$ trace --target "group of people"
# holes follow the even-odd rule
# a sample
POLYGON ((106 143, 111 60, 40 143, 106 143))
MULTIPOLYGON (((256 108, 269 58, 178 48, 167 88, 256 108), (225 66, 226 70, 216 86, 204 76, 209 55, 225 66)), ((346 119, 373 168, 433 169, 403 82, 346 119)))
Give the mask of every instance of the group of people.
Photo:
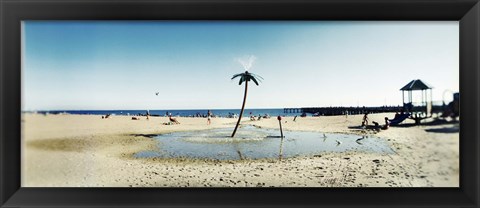
MULTIPOLYGON (((168 113, 167 111, 166 115, 169 119, 169 122, 166 122, 162 124, 165 125, 169 125, 176 124, 180 124, 180 123, 177 119, 177 118, 172 117, 172 113, 168 113)), ((211 124, 211 120, 213 116, 213 114, 209 109, 207 116, 207 125, 209 125, 211 124)), ((150 112, 147 110, 145 115, 143 116, 146 116, 146 120, 149 120, 150 116, 150 112)), ((136 116, 134 116, 130 118, 132 119, 130 120, 140 120, 140 117, 136 116)), ((106 119, 110 117, 111 115, 112 114, 108 114, 104 116, 102 116, 102 119, 106 119)))
POLYGON ((377 130, 383 129, 381 130, 387 130, 390 126, 390 122, 388 118, 389 117, 384 117, 385 123, 383 126, 380 126, 378 122, 372 120, 373 126, 369 126, 368 123, 369 123, 369 119, 368 117, 369 113, 368 112, 364 114, 362 121, 362 127, 371 127, 377 130))
POLYGON ((268 114, 264 114, 263 116, 260 114, 257 116, 252 115, 252 112, 250 112, 250 119, 251 121, 260 120, 263 118, 265 119, 269 119, 270 117, 270 115, 268 114))
POLYGON ((261 119, 261 115, 258 115, 258 120, 256 116, 251 115, 250 118, 251 121, 260 120, 261 119))
POLYGON ((230 112, 229 111, 228 118, 238 118, 238 115, 230 112))
MULTIPOLYGON (((169 125, 176 124, 180 124, 180 123, 176 118, 172 117, 172 115, 171 113, 167 113, 167 114, 169 118, 169 122, 163 123, 163 125, 169 125)), ((147 110, 145 115, 143 116, 146 116, 146 120, 149 120, 150 116, 151 116, 149 111, 147 110)), ((136 116, 134 116, 130 118, 132 119, 130 120, 140 120, 140 117, 136 116)), ((107 116, 102 116, 102 119, 105 119, 110 117, 110 114, 105 115, 107 116)))
MULTIPOLYGON (((168 110, 164 116, 168 116, 169 120, 170 121, 162 124, 166 125, 179 124, 181 123, 177 120, 177 118, 172 117, 172 113, 169 113, 168 110)), ((256 120, 260 120, 263 118, 270 118, 270 114, 264 114, 263 116, 260 114, 257 116, 252 115, 251 111, 250 113, 250 120, 254 121, 256 120)), ((146 116, 146 120, 149 120, 150 116, 151 116, 149 111, 147 110, 145 114, 137 114, 140 115, 131 117, 131 120, 140 120, 140 116, 144 116, 146 116)), ((211 110, 208 110, 208 112, 206 115, 207 121, 207 125, 211 125, 212 119, 214 117, 215 117, 211 110)), ((237 116, 236 114, 230 113, 229 114, 228 118, 236 118, 237 116)), ((102 119, 110 118, 111 114, 106 114, 108 115, 102 116, 102 119)), ((201 116, 198 112, 196 116, 204 117, 205 116, 201 116)))

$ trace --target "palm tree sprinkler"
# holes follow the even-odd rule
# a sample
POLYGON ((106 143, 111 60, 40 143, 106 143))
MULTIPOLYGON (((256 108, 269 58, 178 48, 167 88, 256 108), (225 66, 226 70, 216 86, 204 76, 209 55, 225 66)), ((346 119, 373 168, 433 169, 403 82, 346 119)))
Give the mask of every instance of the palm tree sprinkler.
POLYGON ((236 74, 231 78, 232 80, 238 77, 240 77, 239 84, 240 85, 244 82, 245 82, 245 86, 244 97, 242 106, 238 120, 234 130, 231 136, 232 137, 234 137, 241 120, 243 114, 246 101, 247 94, 248 88, 248 83, 249 81, 253 81, 257 86, 259 85, 258 81, 264 80, 263 79, 261 76, 250 73, 249 73, 247 69, 244 73, 236 74))

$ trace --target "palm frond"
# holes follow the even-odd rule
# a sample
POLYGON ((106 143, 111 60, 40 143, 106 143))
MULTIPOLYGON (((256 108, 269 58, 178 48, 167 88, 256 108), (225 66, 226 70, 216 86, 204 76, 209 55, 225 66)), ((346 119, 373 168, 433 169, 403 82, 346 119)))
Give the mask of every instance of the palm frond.
POLYGON ((257 74, 250 73, 251 75, 260 81, 264 79, 264 78, 257 74))
POLYGON ((243 82, 247 82, 252 81, 258 86, 259 84, 263 79, 264 78, 256 74, 250 73, 247 70, 246 72, 233 75, 232 80, 236 78, 240 77, 239 84, 240 86, 243 82))
POLYGON ((240 74, 236 74, 231 78, 232 80, 240 76, 242 76, 246 73, 238 73, 240 74))
POLYGON ((253 76, 251 76, 251 80, 258 86, 259 85, 257 79, 253 76))
POLYGON ((245 76, 241 76, 240 80, 239 81, 239 85, 241 85, 245 80, 245 76))

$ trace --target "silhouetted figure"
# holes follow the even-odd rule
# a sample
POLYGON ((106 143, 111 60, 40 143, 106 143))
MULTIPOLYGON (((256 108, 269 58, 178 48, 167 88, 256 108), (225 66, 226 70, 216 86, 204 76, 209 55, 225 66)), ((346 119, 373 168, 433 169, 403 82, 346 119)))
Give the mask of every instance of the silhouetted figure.
POLYGON ((385 117, 385 124, 382 128, 383 130, 387 130, 389 128, 390 124, 388 117, 385 117))
POLYGON ((368 113, 365 113, 363 118, 362 125, 363 126, 368 126, 368 120, 369 122, 368 115, 370 113, 366 112, 368 113))
POLYGON ((179 121, 175 118, 172 118, 170 114, 169 117, 170 122, 172 122, 176 124, 180 124, 180 122, 177 122, 179 121))

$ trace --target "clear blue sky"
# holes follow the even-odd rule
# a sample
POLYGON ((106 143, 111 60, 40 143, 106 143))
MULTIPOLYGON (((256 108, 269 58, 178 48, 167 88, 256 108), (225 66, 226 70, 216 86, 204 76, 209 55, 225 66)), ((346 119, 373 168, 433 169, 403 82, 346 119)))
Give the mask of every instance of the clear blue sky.
MULTIPOLYGON (((413 79, 421 79, 434 87, 432 99, 440 101, 446 89, 457 93, 459 89, 459 22, 300 22, 196 21, 24 21, 23 26, 23 51, 22 91, 23 110, 148 109, 196 109, 241 108, 244 86, 239 86, 237 80, 231 81, 231 75, 245 71, 236 59, 249 55, 257 57, 250 72, 260 74, 265 79, 259 86, 250 85, 246 108, 273 108, 315 106, 359 106, 401 105, 402 100, 400 88, 413 79)), ((444 94, 451 100, 451 93, 444 94)))

